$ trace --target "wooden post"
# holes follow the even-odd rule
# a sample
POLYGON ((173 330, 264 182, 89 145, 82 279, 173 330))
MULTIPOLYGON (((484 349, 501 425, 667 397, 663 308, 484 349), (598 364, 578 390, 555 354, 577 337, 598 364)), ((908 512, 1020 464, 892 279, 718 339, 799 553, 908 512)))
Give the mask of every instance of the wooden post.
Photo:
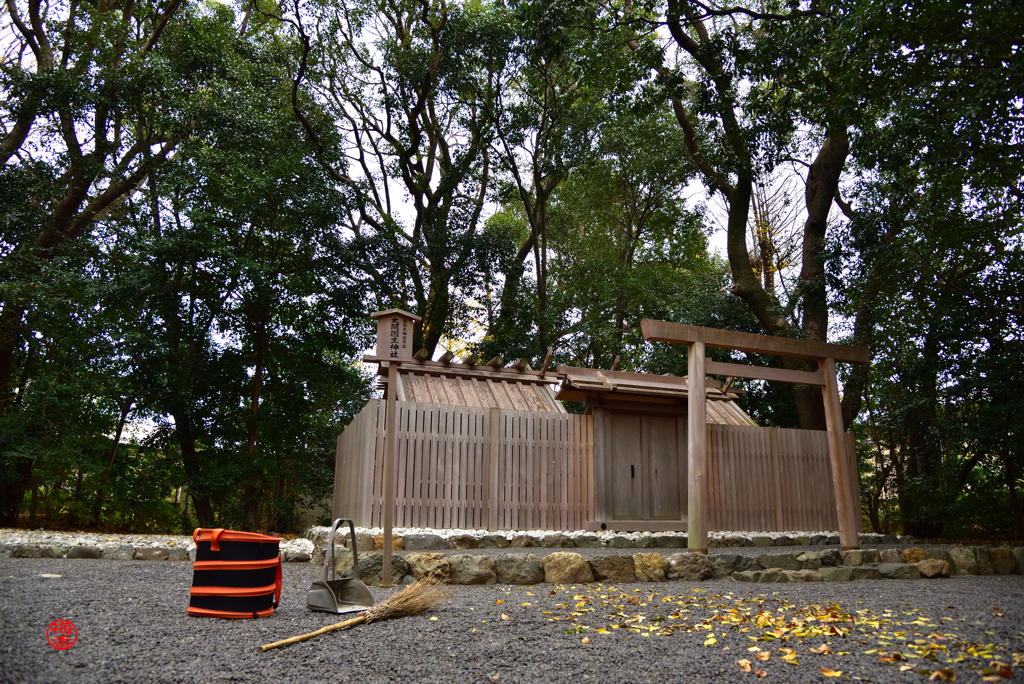
POLYGON ((688 528, 688 547, 691 552, 708 554, 707 526, 708 498, 705 364, 705 346, 702 341, 688 343, 688 528))
POLYGON ((385 421, 386 427, 383 486, 383 561, 381 586, 391 587, 392 534, 395 500, 395 458, 397 430, 397 362, 389 362, 385 421))
POLYGON ((829 453, 840 538, 841 550, 860 549, 859 543, 857 519, 859 512, 859 502, 852 497, 849 484, 851 480, 850 461, 847 455, 847 443, 841 409, 836 370, 836 359, 828 357, 819 362, 825 376, 825 384, 823 393, 829 448, 829 453))
POLYGON ((500 409, 490 407, 488 417, 488 427, 486 484, 484 490, 484 494, 486 498, 487 529, 492 532, 496 530, 498 518, 499 484, 498 477, 498 462, 500 451, 500 409))

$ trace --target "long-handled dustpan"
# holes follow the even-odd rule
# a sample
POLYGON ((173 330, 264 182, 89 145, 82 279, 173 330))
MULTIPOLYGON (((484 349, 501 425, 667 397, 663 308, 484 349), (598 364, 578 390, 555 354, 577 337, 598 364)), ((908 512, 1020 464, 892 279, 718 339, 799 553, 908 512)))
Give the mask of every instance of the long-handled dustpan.
POLYGON ((355 529, 352 520, 339 518, 334 521, 329 535, 330 545, 326 552, 322 579, 314 581, 307 593, 307 608, 314 611, 341 614, 366 610, 373 606, 374 600, 368 589, 358 578, 358 559, 355 529), (353 557, 353 564, 349 575, 336 579, 335 565, 334 540, 337 529, 343 522, 347 522, 350 528, 350 538, 353 557), (332 579, 328 580, 328 567, 330 567, 332 579))

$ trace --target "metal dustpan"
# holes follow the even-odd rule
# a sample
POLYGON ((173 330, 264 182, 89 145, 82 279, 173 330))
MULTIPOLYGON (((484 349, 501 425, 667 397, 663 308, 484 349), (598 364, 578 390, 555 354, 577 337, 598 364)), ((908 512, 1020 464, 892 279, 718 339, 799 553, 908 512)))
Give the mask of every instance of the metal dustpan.
POLYGON ((307 593, 307 608, 314 611, 340 614, 364 611, 373 606, 374 600, 367 587, 358 578, 358 559, 355 529, 352 520, 339 518, 334 521, 330 533, 330 547, 326 552, 322 579, 313 582, 307 593), (347 522, 350 528, 350 536, 353 558, 353 564, 349 575, 341 578, 336 578, 335 566, 334 541, 336 530, 343 522, 347 522), (332 579, 328 580, 328 567, 330 567, 332 579))

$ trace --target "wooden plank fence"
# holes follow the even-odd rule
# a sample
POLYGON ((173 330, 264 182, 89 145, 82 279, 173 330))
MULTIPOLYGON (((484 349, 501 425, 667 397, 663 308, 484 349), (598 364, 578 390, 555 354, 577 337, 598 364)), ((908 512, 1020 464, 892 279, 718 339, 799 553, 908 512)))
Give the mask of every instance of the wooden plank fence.
MULTIPOLYGON (((456 529, 521 530, 537 529, 582 530, 594 514, 594 433, 592 416, 405 402, 397 402, 398 427, 394 526, 456 529)), ((838 529, 826 432, 715 424, 708 424, 709 529, 743 531, 832 530, 838 529)), ((351 517, 357 525, 370 527, 382 524, 383 479, 384 401, 371 400, 338 438, 333 509, 335 517, 351 517)), ((859 500, 858 482, 848 483, 855 500, 859 500)), ((855 466, 852 436, 848 436, 855 466)))
MULTIPOLYGON (((826 432, 821 431, 708 424, 709 481, 709 526, 712 530, 749 531, 838 531, 837 516, 826 432)), ((853 474, 857 473, 853 435, 847 435, 853 474)), ((854 501, 859 501, 859 481, 848 483, 854 501)))
MULTIPOLYGON (((593 421, 591 416, 406 402, 397 402, 397 429, 395 526, 449 529, 582 529, 593 508, 593 421)), ((381 526, 383 514, 383 477, 384 401, 371 400, 338 438, 333 515, 350 517, 360 526, 381 526)))

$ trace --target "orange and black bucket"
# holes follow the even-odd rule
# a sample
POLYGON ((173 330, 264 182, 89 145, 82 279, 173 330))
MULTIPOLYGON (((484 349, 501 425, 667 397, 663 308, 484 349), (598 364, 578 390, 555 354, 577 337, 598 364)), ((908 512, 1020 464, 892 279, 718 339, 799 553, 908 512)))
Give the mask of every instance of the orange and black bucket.
POLYGON ((280 538, 262 534, 229 530, 197 528, 192 535, 196 545, 196 558, 193 569, 193 585, 190 593, 189 614, 195 616, 230 618, 254 618, 271 616, 280 599, 282 576, 280 548, 280 538))

